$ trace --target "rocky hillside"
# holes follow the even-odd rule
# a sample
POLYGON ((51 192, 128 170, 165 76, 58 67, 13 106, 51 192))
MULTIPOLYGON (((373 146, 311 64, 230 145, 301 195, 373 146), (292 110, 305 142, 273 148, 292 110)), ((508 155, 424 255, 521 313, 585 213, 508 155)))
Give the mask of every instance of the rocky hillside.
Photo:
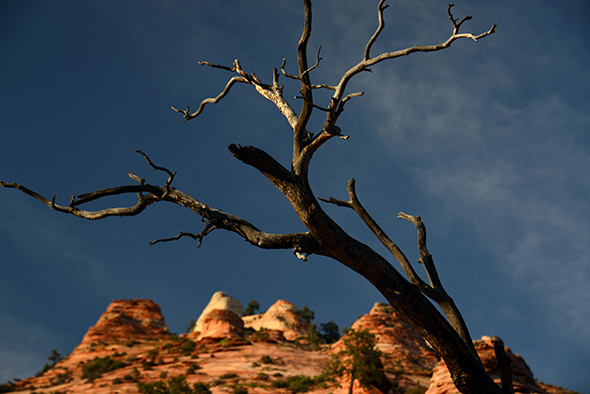
MULTIPOLYGON (((344 393, 348 391, 348 382, 336 379, 336 384, 320 379, 325 367, 344 346, 344 337, 330 345, 319 342, 317 327, 292 304, 280 299, 265 312, 257 315, 243 316, 241 303, 222 292, 217 292, 213 296, 189 335, 174 335, 169 333, 159 307, 150 300, 114 300, 94 326, 89 329, 79 346, 69 355, 32 378, 2 385, 0 392, 33 393, 139 393, 143 384, 143 392, 163 393, 167 387, 197 384, 192 392, 233 393, 289 393, 293 392, 344 393)), ((368 314, 361 317, 350 327, 355 330, 367 330, 376 336, 376 347, 381 353, 381 361, 386 380, 378 388, 362 389, 356 380, 353 387, 355 393, 420 393, 439 394, 456 392, 444 365, 415 329, 386 304, 377 303, 368 314)), ((512 362, 515 393, 568 393, 562 389, 537 384, 525 361, 507 349, 512 362)), ((485 337, 475 343, 488 373, 499 381, 491 338, 485 337)))

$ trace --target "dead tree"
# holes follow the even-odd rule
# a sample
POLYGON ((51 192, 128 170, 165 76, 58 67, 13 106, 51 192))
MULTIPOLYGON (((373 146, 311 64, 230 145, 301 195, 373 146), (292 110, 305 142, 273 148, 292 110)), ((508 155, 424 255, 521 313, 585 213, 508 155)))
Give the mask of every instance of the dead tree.
POLYGON ((195 112, 173 108, 184 116, 184 121, 188 121, 202 114, 207 104, 219 103, 236 84, 251 85, 260 95, 274 103, 286 119, 293 133, 293 154, 290 168, 286 168, 266 152, 253 146, 230 145, 229 150, 234 157, 258 170, 284 194, 308 231, 289 234, 272 234, 259 229, 247 220, 211 207, 172 186, 175 173, 166 168, 155 165, 145 153, 138 151, 153 169, 165 172, 169 177, 163 185, 152 185, 133 173, 128 175, 137 183, 98 190, 72 197, 68 205, 58 205, 54 198, 48 199, 17 183, 0 182, 3 187, 15 188, 35 198, 57 211, 92 220, 115 216, 136 216, 151 204, 164 201, 185 207, 200 217, 205 225, 199 233, 182 232, 175 237, 155 240, 151 244, 191 237, 200 245, 203 238, 215 230, 222 229, 235 233, 253 245, 265 249, 290 249, 304 262, 312 254, 330 257, 358 273, 375 286, 394 308, 416 327, 447 364, 457 388, 463 393, 502 393, 500 389, 487 375, 475 350, 466 325, 458 309, 441 284, 432 258, 426 246, 426 229, 420 217, 399 212, 398 217, 414 223, 418 234, 419 261, 425 268, 429 283, 420 278, 405 255, 383 231, 362 205, 356 193, 354 180, 348 181, 348 201, 331 198, 318 200, 353 210, 391 253, 401 266, 408 279, 404 278, 384 257, 349 235, 325 212, 312 191, 308 179, 308 172, 314 153, 333 137, 347 139, 337 124, 346 104, 363 92, 346 93, 348 84, 357 75, 382 62, 418 52, 434 52, 449 48, 454 41, 465 38, 476 41, 494 33, 495 25, 480 35, 459 32, 462 25, 472 17, 457 19, 452 14, 452 3, 447 6, 452 32, 446 41, 435 45, 415 46, 400 50, 372 55, 372 47, 385 26, 384 11, 387 7, 384 0, 379 1, 377 12, 379 26, 367 43, 361 60, 344 73, 336 85, 314 84, 311 80, 312 73, 321 63, 319 50, 313 65, 308 60, 308 46, 312 25, 311 0, 304 0, 304 25, 302 34, 297 46, 297 74, 290 74, 285 70, 286 62, 273 70, 271 83, 265 83, 254 74, 245 72, 237 59, 231 67, 201 61, 204 66, 218 68, 234 74, 216 97, 203 100, 195 112), (84 204, 104 197, 130 193, 137 193, 137 204, 127 207, 110 208, 94 211, 80 209, 84 204), (283 95, 283 86, 278 83, 281 76, 300 82, 301 111, 297 113, 283 95), (313 100, 315 90, 327 90, 333 92, 328 102, 322 107, 313 100), (314 110, 325 112, 324 124, 313 127, 307 125, 314 110), (438 311, 431 300, 439 305, 446 318, 438 311), (310 129, 320 130, 316 135, 310 129))

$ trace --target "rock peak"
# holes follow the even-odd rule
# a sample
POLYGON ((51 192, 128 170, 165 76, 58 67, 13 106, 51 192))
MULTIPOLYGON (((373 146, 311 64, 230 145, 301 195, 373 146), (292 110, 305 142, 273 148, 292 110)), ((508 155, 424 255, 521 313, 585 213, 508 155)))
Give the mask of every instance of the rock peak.
MULTIPOLYGON (((273 394, 284 391, 289 378, 305 376, 312 377, 321 374, 334 355, 338 355, 345 341, 340 340, 333 344, 315 344, 309 340, 314 333, 314 326, 304 319, 296 306, 280 299, 264 313, 242 317, 241 303, 222 292, 216 292, 201 315, 201 332, 195 331, 186 336, 169 334, 158 305, 149 300, 116 300, 111 303, 95 325, 89 329, 82 342, 71 354, 34 377, 10 384, 12 392, 25 394, 40 390, 55 392, 108 394, 117 392, 133 394, 139 392, 138 384, 161 384, 168 379, 182 377, 189 384, 199 383, 207 385, 213 393, 227 393, 239 386, 252 387, 252 394, 273 394), (90 377, 87 371, 94 371, 90 377)), ((375 303, 368 314, 358 318, 351 328, 357 330, 365 329, 375 335, 377 349, 381 351, 383 370, 393 392, 425 392, 428 386, 427 394, 451 394, 457 392, 445 366, 416 330, 388 304, 375 303)), ((506 348, 507 355, 511 359, 515 393, 537 393, 566 394, 566 391, 535 382, 531 371, 523 359, 506 348)), ((498 378, 492 337, 484 337, 474 343, 485 367, 492 378, 498 378)), ((318 386, 309 387, 308 391, 320 394, 345 392, 346 388, 318 386)), ((378 393, 377 389, 363 390, 355 382, 354 393, 378 393)))
MULTIPOLYGON (((532 372, 522 357, 513 353, 507 346, 505 349, 506 356, 510 359, 514 393, 516 394, 537 393, 548 393, 540 387, 535 380, 532 372)), ((474 342, 476 349, 489 376, 500 385, 501 380, 493 343, 494 337, 484 336, 479 340, 474 342)), ((446 365, 441 361, 436 366, 433 371, 431 381, 426 394, 458 394, 446 365)))
POLYGON ((82 341, 81 346, 94 343, 101 343, 117 340, 161 339, 170 336, 159 306, 151 300, 143 299, 133 299, 129 300, 113 300, 105 312, 101 316, 95 325, 89 329, 82 341))
POLYGON ((302 317, 299 309, 292 303, 282 300, 278 300, 265 312, 257 315, 247 316, 243 318, 245 326, 257 330, 265 329, 270 330, 274 330, 282 332, 285 339, 291 341, 309 334, 310 324, 302 317))
POLYGON ((200 315, 195 325, 192 330, 194 336, 202 332, 206 317, 212 310, 222 310, 229 311, 236 315, 239 318, 243 316, 242 304, 236 299, 230 296, 226 293, 222 291, 216 291, 213 295, 205 308, 200 315))

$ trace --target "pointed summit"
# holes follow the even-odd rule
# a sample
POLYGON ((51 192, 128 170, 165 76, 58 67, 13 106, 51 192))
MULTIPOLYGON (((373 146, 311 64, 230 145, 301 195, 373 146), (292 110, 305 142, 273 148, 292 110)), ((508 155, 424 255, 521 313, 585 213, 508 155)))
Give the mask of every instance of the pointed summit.
POLYGON ((162 339, 170 336, 159 306, 151 300, 141 299, 132 299, 130 300, 114 300, 102 315, 94 326, 90 328, 84 337, 80 346, 102 342, 108 342, 116 340, 162 339))

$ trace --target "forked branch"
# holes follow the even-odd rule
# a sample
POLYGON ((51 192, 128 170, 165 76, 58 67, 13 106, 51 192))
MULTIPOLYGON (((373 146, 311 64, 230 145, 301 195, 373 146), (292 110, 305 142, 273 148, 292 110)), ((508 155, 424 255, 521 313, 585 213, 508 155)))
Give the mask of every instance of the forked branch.
POLYGON ((278 83, 278 73, 273 71, 273 85, 264 84, 255 74, 247 74, 241 67, 237 58, 234 62, 234 67, 229 67, 207 62, 199 62, 199 64, 232 72, 236 72, 239 76, 235 76, 230 79, 221 93, 214 98, 208 98, 203 100, 200 104, 198 110, 191 114, 188 106, 186 110, 181 110, 172 106, 173 110, 182 114, 185 122, 199 116, 203 111, 206 105, 211 103, 216 104, 227 95, 236 83, 241 83, 253 85, 259 94, 274 103, 287 120, 291 128, 294 129, 297 122, 297 116, 295 112, 284 98, 282 94, 282 87, 278 83))
POLYGON ((370 51, 372 46, 377 39, 380 34, 383 30, 385 26, 385 20, 384 22, 383 11, 389 6, 384 4, 386 0, 380 0, 378 7, 378 13, 379 25, 376 31, 370 39, 366 46, 364 56, 364 60, 368 60, 370 57, 370 51))
MULTIPOLYGON (((313 90, 311 86, 307 56, 307 45, 311 35, 312 23, 312 9, 310 0, 304 0, 304 25, 302 34, 297 46, 298 62, 299 78, 301 87, 300 92, 303 99, 303 105, 294 128, 293 150, 292 163, 297 161, 306 144, 308 135, 306 128, 314 107, 313 98, 313 90)), ((319 51, 318 53, 318 65, 319 63, 319 51)))
POLYGON ((446 41, 439 44, 422 46, 415 46, 392 52, 386 52, 374 57, 370 57, 370 51, 374 43, 385 26, 383 11, 388 7, 384 4, 386 0, 381 0, 378 7, 379 25, 376 31, 369 41, 365 49, 363 60, 344 73, 337 86, 330 103, 330 110, 327 115, 323 128, 325 130, 329 130, 336 122, 341 111, 338 111, 347 86, 351 79, 356 75, 383 61, 409 55, 418 52, 427 52, 438 51, 450 47, 453 42, 462 38, 468 38, 476 41, 494 33, 496 26, 495 24, 487 31, 477 35, 470 33, 459 33, 459 29, 464 22, 471 19, 471 17, 466 17, 457 22, 451 12, 452 4, 448 6, 448 13, 453 25, 453 31, 450 37, 446 41))
POLYGON ((235 76, 230 79, 226 85, 224 89, 219 95, 214 98, 208 98, 203 100, 200 104, 198 109, 194 113, 190 113, 190 106, 185 110, 176 109, 173 105, 171 108, 175 111, 183 114, 184 122, 188 121, 200 115, 204 109, 207 104, 213 103, 217 103, 228 94, 233 86, 237 83, 250 83, 247 79, 243 77, 239 77, 235 76))
POLYGON ((494 33, 495 24, 488 31, 478 35, 458 32, 463 24, 472 18, 455 19, 449 5, 448 12, 453 28, 451 36, 441 44, 411 47, 393 52, 385 52, 372 58, 371 50, 385 27, 384 11, 387 7, 384 0, 379 1, 378 9, 379 25, 367 43, 361 61, 343 74, 336 86, 311 83, 310 73, 320 65, 319 49, 315 65, 308 67, 307 48, 311 32, 311 0, 304 0, 304 28, 297 47, 298 75, 289 75, 284 70, 285 61, 280 68, 283 74, 300 82, 300 95, 303 100, 301 113, 297 115, 284 98, 277 68, 273 69, 272 84, 265 84, 254 74, 245 72, 236 59, 232 68, 203 61, 199 64, 236 73, 216 97, 203 100, 196 111, 172 109, 183 114, 185 122, 199 116, 207 104, 217 103, 224 98, 237 83, 251 84, 259 94, 274 103, 287 120, 294 133, 291 168, 287 169, 263 150, 249 146, 230 145, 229 150, 236 158, 260 171, 284 194, 309 232, 274 234, 262 231, 249 222, 239 217, 210 207, 191 196, 171 186, 175 173, 154 164, 143 152, 139 151, 154 170, 164 171, 169 179, 161 186, 147 184, 144 179, 129 172, 129 176, 139 184, 98 190, 72 198, 69 207, 55 204, 55 196, 50 200, 19 184, 0 181, 0 186, 17 189, 33 197, 55 210, 93 220, 114 216, 130 216, 140 214, 149 204, 165 201, 184 207, 199 216, 205 224, 199 233, 181 232, 175 237, 157 239, 150 244, 172 241, 187 237, 194 239, 200 245, 204 237, 219 229, 235 233, 251 244, 264 249, 289 249, 304 262, 311 253, 333 258, 361 275, 374 285, 396 309, 414 325, 446 362, 457 387, 462 392, 497 393, 498 389, 482 367, 461 314, 443 287, 426 244, 426 229, 420 218, 402 213, 397 216, 413 223, 418 233, 419 261, 425 268, 430 283, 422 280, 401 250, 384 232, 362 206, 356 194, 353 179, 348 186, 349 202, 330 198, 327 202, 353 209, 399 262, 407 276, 407 280, 384 258, 368 246, 353 238, 323 211, 312 190, 307 175, 311 159, 317 150, 333 137, 346 138, 336 124, 347 102, 363 93, 345 94, 349 81, 356 75, 383 61, 420 52, 438 51, 447 48, 457 39, 466 38, 477 40, 494 33), (90 211, 79 209, 83 204, 109 196, 129 194, 137 194, 137 203, 133 206, 90 211), (313 110, 318 108, 326 111, 326 117, 315 138, 306 128, 313 110), (334 90, 326 108, 314 104, 312 91, 319 88, 334 90), (431 300, 436 301, 448 319, 443 317, 431 300))
POLYGON ((448 12, 449 18, 454 26, 454 30, 453 34, 458 34, 458 32, 461 26, 464 22, 472 19, 472 16, 466 16, 464 17, 459 21, 453 17, 452 10, 451 10, 454 5, 455 4, 448 4, 448 12))
POLYGON ((426 244, 426 228, 419 216, 414 216, 399 212, 398 218, 406 219, 414 224, 418 233, 418 245, 420 257, 419 261, 424 267, 427 273, 431 287, 437 298, 433 298, 441 308, 449 320, 450 324, 461 337, 476 360, 481 363, 480 359, 475 348, 467 326, 458 308, 452 299, 443 287, 439 277, 432 257, 428 251, 426 244))
POLYGON ((0 186, 17 189, 30 196, 38 200, 52 209, 64 213, 68 213, 85 219, 96 220, 114 216, 134 216, 140 213, 150 204, 159 200, 164 193, 165 189, 150 185, 131 185, 99 190, 91 193, 80 195, 78 200, 73 197, 69 206, 60 205, 55 203, 55 195, 50 200, 28 188, 17 183, 8 183, 0 180, 0 186), (136 204, 130 207, 109 208, 96 211, 88 211, 80 209, 76 206, 78 205, 107 196, 126 194, 129 193, 138 193, 138 200, 136 204), (146 192, 150 194, 145 195, 141 194, 146 192))
POLYGON ((216 229, 221 229, 235 233, 251 244, 264 249, 279 249, 296 250, 302 254, 308 255, 315 254, 324 255, 325 251, 309 233, 274 234, 262 231, 249 222, 241 218, 210 207, 191 196, 170 186, 174 173, 163 167, 157 166, 152 162, 146 154, 139 151, 154 169, 160 170, 169 174, 169 178, 164 186, 146 184, 144 180, 131 173, 130 177, 137 181, 140 185, 125 185, 106 189, 102 189, 72 197, 69 206, 58 205, 55 201, 55 195, 51 200, 20 184, 0 181, 0 186, 8 188, 14 188, 36 199, 56 211, 91 220, 98 220, 114 216, 134 216, 139 214, 152 203, 167 201, 186 208, 199 215, 206 224, 201 232, 197 235, 183 231, 177 237, 159 239, 150 243, 153 244, 175 240, 187 236, 199 241, 199 245, 204 237, 216 229), (130 194, 137 193, 138 201, 134 206, 109 208, 93 211, 79 209, 81 205, 110 196, 130 194))
POLYGON ((501 385, 503 394, 514 394, 513 382, 512 377, 511 368, 512 360, 507 356, 503 342, 500 338, 492 337, 496 359, 498 363, 498 368, 500 373, 501 381, 501 385))
POLYGON ((322 46, 320 45, 318 48, 317 56, 316 59, 316 63, 311 67, 307 69, 302 73, 300 78, 305 78, 309 73, 309 72, 318 67, 319 67, 320 62, 322 59, 320 56, 322 46))
POLYGON ((355 186, 355 180, 351 179, 348 183, 348 192, 350 200, 348 201, 339 200, 332 197, 325 199, 320 198, 320 200, 340 206, 353 209, 379 240, 395 258, 401 266, 409 280, 421 290, 426 295, 432 298, 436 295, 432 292, 432 288, 419 277, 405 255, 401 250, 388 236, 366 210, 360 202, 357 196, 355 186))
POLYGON ((167 168, 155 165, 151 160, 145 153, 140 150, 136 150, 136 152, 140 154, 145 158, 148 163, 154 170, 155 171, 162 171, 167 173, 168 174, 168 178, 164 185, 166 192, 162 195, 161 199, 162 199, 168 196, 171 190, 171 184, 176 174, 176 171, 172 172, 169 170, 167 168))
POLYGON ((434 262, 426 247, 426 229, 420 218, 402 213, 398 214, 398 218, 402 218, 414 223, 418 231, 418 245, 420 253, 419 261, 425 268, 430 281, 430 286, 419 277, 403 252, 388 236, 366 210, 360 202, 356 193, 355 180, 351 179, 348 184, 349 201, 338 200, 332 197, 320 200, 337 205, 353 209, 379 240, 395 258, 401 266, 409 280, 425 295, 437 303, 446 315, 451 325, 464 341, 475 358, 479 360, 466 325, 459 310, 443 287, 435 267, 434 262))
POLYGON ((195 234, 187 232, 180 232, 177 236, 169 238, 158 239, 153 241, 150 241, 149 244, 152 245, 162 242, 168 242, 178 240, 184 237, 189 237, 194 240, 198 241, 197 248, 200 247, 205 236, 207 235, 215 229, 216 221, 214 220, 208 221, 202 220, 206 223, 204 227, 199 234, 195 234))

